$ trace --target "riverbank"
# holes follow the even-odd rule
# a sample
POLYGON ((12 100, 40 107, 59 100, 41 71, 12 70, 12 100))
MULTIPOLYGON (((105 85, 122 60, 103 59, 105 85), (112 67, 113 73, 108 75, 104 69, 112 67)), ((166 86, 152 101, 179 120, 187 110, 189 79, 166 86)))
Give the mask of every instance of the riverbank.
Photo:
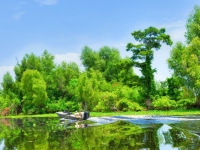
MULTIPOLYGON (((175 116, 196 115, 200 115, 200 110, 172 110, 166 111, 152 110, 148 110, 150 111, 146 111, 132 112, 134 111, 128 112, 90 112, 90 116, 92 117, 96 117, 111 116, 115 116, 132 115, 137 115, 154 116, 175 116)), ((25 115, 9 116, 0 116, 0 118, 17 118, 34 117, 58 117, 56 113, 52 113, 54 114, 45 114, 29 115, 25 115)))

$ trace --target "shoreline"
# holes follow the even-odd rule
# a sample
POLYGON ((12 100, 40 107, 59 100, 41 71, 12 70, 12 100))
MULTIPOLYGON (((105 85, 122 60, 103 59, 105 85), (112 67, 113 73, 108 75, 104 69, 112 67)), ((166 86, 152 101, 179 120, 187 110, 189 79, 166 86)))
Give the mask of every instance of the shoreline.
MULTIPOLYGON (((149 110, 149 111, 131 112, 90 112, 90 116, 93 117, 99 117, 116 116, 133 116, 137 117, 152 116, 185 116, 200 116, 200 110, 175 110, 163 111, 153 110, 149 110)), ((58 117, 56 113, 52 113, 50 114, 44 114, 26 115, 20 115, 0 116, 0 120, 2 118, 21 118, 38 117, 58 117)))

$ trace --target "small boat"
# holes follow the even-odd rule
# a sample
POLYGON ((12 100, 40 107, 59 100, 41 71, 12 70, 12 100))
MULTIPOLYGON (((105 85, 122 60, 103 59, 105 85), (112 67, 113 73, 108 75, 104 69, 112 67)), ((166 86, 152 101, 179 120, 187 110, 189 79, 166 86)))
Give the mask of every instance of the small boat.
POLYGON ((59 119, 63 119, 78 120, 86 120, 90 117, 90 113, 88 111, 82 112, 77 112, 74 114, 73 114, 70 112, 62 111, 64 112, 56 112, 56 114, 61 118, 59 119))

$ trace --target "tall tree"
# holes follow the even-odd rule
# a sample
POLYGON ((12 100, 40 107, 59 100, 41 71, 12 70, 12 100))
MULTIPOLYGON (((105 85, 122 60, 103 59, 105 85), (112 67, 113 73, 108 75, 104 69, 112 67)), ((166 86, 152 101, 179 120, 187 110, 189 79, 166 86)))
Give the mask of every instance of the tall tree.
POLYGON ((53 90, 54 92, 53 85, 53 74, 56 66, 54 62, 54 56, 47 52, 49 51, 45 50, 41 56, 40 58, 41 68, 41 72, 40 72, 43 76, 46 83, 47 93, 48 97, 51 98, 53 97, 53 90))
POLYGON ((44 80, 42 75, 36 70, 31 70, 27 69, 23 74, 21 82, 21 87, 23 94, 23 102, 24 100, 23 106, 25 113, 42 113, 42 112, 44 108, 45 101, 47 97, 46 88, 46 84, 44 80))
POLYGON ((42 69, 41 61, 40 63, 40 58, 33 53, 29 54, 25 54, 25 55, 21 61, 21 63, 17 62, 17 64, 14 68, 14 71, 16 76, 16 80, 20 82, 21 82, 21 79, 24 72, 25 71, 28 69, 34 70, 38 70, 40 73, 42 69))
POLYGON ((104 84, 105 80, 102 76, 102 73, 97 70, 91 69, 90 70, 81 74, 78 81, 77 95, 79 98, 79 102, 81 102, 82 106, 83 109, 86 110, 92 111, 99 100, 100 102, 100 92, 102 91, 102 87, 104 84))
POLYGON ((168 91, 167 93, 170 97, 170 99, 177 101, 181 99, 182 97, 182 86, 183 88, 182 84, 183 85, 180 79, 180 77, 176 76, 172 76, 171 78, 167 78, 168 91))
POLYGON ((53 80, 53 90, 54 99, 59 100, 57 99, 62 98, 67 99, 67 93, 68 95, 67 86, 68 86, 70 81, 74 79, 78 79, 80 74, 80 72, 79 68, 77 64, 73 62, 69 63, 67 63, 63 61, 60 65, 57 65, 55 70, 54 71, 53 75, 52 75, 54 79, 53 80))
POLYGON ((5 72, 7 73, 3 76, 3 82, 1 84, 3 88, 3 93, 8 94, 13 91, 14 91, 14 82, 12 77, 9 72, 5 72))
POLYGON ((175 72, 173 74, 175 78, 176 76, 176 80, 184 86, 190 94, 188 94, 196 97, 196 103, 199 108, 200 106, 200 70, 200 49, 199 51, 200 43, 200 38, 196 37, 190 42, 191 43, 187 46, 183 46, 182 44, 178 43, 172 49, 170 58, 168 60, 169 67, 175 72))
POLYGON ((199 108, 200 108, 200 39, 199 37, 195 37, 184 51, 182 58, 183 62, 182 64, 183 68, 186 72, 185 76, 184 77, 186 86, 189 90, 193 91, 196 97, 196 103, 199 108))
POLYGON ((19 100, 17 95, 16 94, 16 89, 17 91, 16 84, 13 79, 9 72, 8 72, 4 75, 3 80, 1 84, 3 89, 2 93, 3 101, 0 102, 2 104, 0 104, 2 108, 9 107, 10 109, 10 113, 15 114, 20 112, 20 100, 19 100))
POLYGON ((84 47, 82 51, 81 58, 82 62, 86 69, 87 70, 92 69, 100 71, 103 75, 107 82, 115 81, 117 82, 121 82, 130 86, 132 86, 135 84, 135 80, 137 80, 136 76, 134 73, 132 66, 132 62, 131 62, 130 58, 126 58, 122 59, 120 56, 119 50, 115 49, 116 48, 111 48, 107 46, 105 46, 99 49, 99 51, 94 51, 90 48, 88 47, 84 47), (133 77, 132 79, 130 78, 133 77))
POLYGON ((146 98, 146 102, 148 102, 152 99, 150 98, 155 95, 155 87, 154 74, 156 71, 156 69, 153 69, 151 65, 154 57, 154 50, 159 50, 161 47, 161 43, 164 43, 168 45, 172 45, 172 42, 169 35, 165 34, 165 30, 164 28, 158 29, 154 27, 150 27, 141 32, 141 30, 135 31, 132 34, 132 35, 136 41, 137 41, 141 44, 136 44, 128 43, 127 46, 127 51, 132 51, 133 55, 131 58, 133 62, 134 66, 140 68, 142 74, 141 81, 143 84, 144 90, 144 94, 146 98))
POLYGON ((99 70, 100 67, 98 61, 99 63, 99 56, 97 52, 93 51, 90 47, 86 46, 82 49, 82 50, 80 58, 82 61, 82 63, 86 69, 87 70, 91 69, 92 68, 96 70, 97 69, 99 70))
POLYGON ((192 40, 192 39, 196 37, 200 37, 200 6, 196 5, 190 15, 187 21, 186 26, 187 31, 186 32, 185 36, 187 40, 188 45, 192 40))
POLYGON ((183 43, 179 42, 177 42, 172 48, 171 52, 170 53, 170 57, 167 61, 168 63, 168 67, 173 70, 173 75, 177 77, 179 77, 180 80, 185 74, 186 69, 185 71, 182 66, 183 61, 182 57, 185 49, 186 47, 183 43))
POLYGON ((200 67, 200 49, 199 51, 200 43, 200 18, 200 6, 196 5, 193 10, 188 19, 186 24, 186 28, 187 30, 185 35, 187 43, 187 45, 185 45, 179 42, 174 46, 171 52, 170 58, 168 60, 169 68, 173 70, 174 71, 173 76, 175 76, 184 87, 182 88, 187 94, 183 93, 183 94, 188 96, 185 98, 192 98, 196 97, 196 104, 200 109, 200 75, 199 77, 200 71, 199 73, 200 67))

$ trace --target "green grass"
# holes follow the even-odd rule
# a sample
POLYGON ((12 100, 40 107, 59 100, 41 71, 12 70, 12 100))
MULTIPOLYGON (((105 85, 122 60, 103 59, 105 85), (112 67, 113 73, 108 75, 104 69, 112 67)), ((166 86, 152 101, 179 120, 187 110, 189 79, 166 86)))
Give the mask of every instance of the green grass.
POLYGON ((132 112, 113 112, 103 113, 95 112, 91 112, 91 116, 99 117, 102 116, 113 116, 128 115, 143 115, 158 116, 176 116, 191 115, 200 115, 200 110, 176 110, 164 111, 152 110, 148 110, 150 111, 146 111, 132 112))
MULTIPOLYGON (((110 116, 114 116, 131 115, 141 115, 158 116, 175 116, 192 115, 200 115, 200 110, 177 110, 163 111, 153 110, 149 110, 149 111, 129 112, 90 112, 90 116, 93 117, 97 117, 110 116)), ((30 115, 25 115, 9 116, 0 116, 0 118, 17 118, 34 117, 58 117, 56 113, 52 113, 54 114, 46 114, 30 115)))

